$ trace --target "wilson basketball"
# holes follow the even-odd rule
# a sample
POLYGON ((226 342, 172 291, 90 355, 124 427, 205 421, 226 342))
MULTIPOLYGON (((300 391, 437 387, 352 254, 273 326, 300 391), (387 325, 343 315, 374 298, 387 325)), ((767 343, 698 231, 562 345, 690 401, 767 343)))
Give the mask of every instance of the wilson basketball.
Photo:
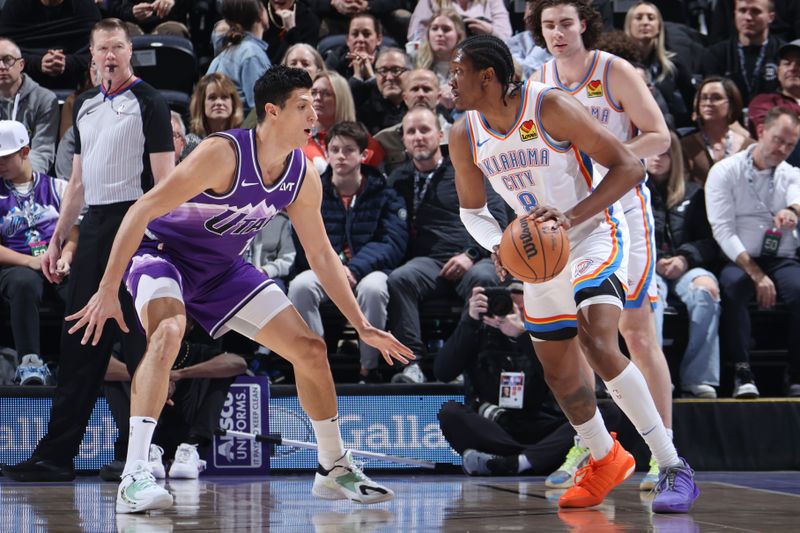
POLYGON ((569 257, 569 242, 565 231, 561 226, 550 220, 539 223, 532 219, 525 217, 520 217, 511 222, 504 232, 498 251, 500 259, 505 269, 513 276, 522 281, 530 283, 540 283, 548 281, 556 276, 564 269, 569 257))

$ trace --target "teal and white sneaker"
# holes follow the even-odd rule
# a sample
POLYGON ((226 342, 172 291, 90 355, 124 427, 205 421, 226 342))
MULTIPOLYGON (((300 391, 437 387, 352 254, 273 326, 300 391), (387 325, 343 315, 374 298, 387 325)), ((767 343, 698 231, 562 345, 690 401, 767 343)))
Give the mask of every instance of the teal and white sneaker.
POLYGON ((312 490, 312 494, 320 498, 331 500, 348 499, 360 503, 369 504, 387 501, 394 497, 393 491, 373 481, 362 472, 359 466, 354 463, 349 450, 334 465, 330 470, 326 470, 320 465, 316 473, 312 490))
POLYGON ((655 458, 651 456, 649 463, 649 469, 646 475, 642 479, 640 483, 639 487, 641 491, 649 491, 653 490, 658 482, 659 478, 659 468, 655 458))
POLYGON ((155 479, 148 467, 148 462, 139 460, 135 462, 128 472, 122 476, 122 480, 118 489, 116 504, 116 513, 135 513, 159 509, 165 509, 171 507, 173 503, 173 496, 166 490, 157 484, 155 479))
POLYGON ((574 438, 574 445, 568 452, 564 462, 559 468, 548 476, 545 481, 545 485, 550 488, 568 488, 573 486, 575 473, 588 463, 590 452, 587 447, 583 447, 580 438, 576 435, 574 438))

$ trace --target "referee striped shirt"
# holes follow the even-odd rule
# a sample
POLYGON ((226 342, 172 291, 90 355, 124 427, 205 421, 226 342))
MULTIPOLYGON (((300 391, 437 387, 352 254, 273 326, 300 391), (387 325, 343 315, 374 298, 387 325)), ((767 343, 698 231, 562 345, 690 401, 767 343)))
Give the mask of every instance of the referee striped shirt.
POLYGON ((136 80, 121 91, 109 93, 101 86, 82 93, 76 101, 73 112, 75 140, 75 154, 81 155, 82 175, 86 205, 92 206, 134 201, 155 185, 149 157, 151 153, 170 152, 174 151, 169 107, 164 99, 152 86, 141 80, 136 80))

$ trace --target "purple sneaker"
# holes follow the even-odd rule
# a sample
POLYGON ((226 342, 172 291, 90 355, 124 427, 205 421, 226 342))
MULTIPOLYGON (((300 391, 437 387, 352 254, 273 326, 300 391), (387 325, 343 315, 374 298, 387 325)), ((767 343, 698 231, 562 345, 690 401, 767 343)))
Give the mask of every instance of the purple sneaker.
POLYGON ((694 481, 694 472, 682 457, 681 464, 676 466, 668 467, 661 470, 658 482, 654 490, 655 496, 652 505, 652 512, 657 513, 688 513, 700 492, 694 481))

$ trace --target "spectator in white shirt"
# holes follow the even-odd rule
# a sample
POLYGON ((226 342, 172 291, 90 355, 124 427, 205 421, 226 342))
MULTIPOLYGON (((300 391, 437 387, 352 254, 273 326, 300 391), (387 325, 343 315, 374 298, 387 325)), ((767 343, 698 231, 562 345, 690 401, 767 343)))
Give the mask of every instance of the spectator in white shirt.
POLYGON ((800 119, 794 112, 777 106, 771 110, 758 128, 759 142, 747 149, 717 163, 710 170, 705 188, 707 212, 714 236, 730 262, 723 267, 719 277, 722 299, 721 340, 736 365, 734 398, 753 398, 759 395, 749 364, 749 348, 751 328, 748 306, 754 295, 760 308, 773 308, 779 295, 790 314, 787 334, 789 361, 788 380, 790 396, 800 396, 800 261, 798 255, 797 223, 800 212, 800 170, 784 162, 800 139, 800 119))

